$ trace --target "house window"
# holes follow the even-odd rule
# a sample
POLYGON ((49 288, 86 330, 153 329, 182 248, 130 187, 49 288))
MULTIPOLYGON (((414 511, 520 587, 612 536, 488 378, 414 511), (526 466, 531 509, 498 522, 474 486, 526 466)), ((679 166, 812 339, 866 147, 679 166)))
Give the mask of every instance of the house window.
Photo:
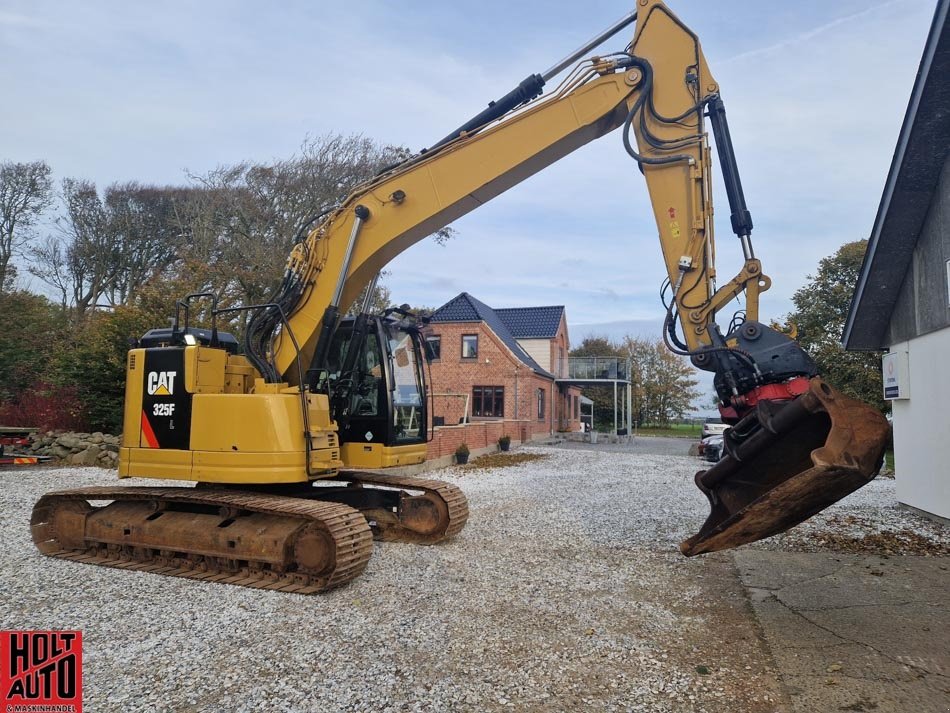
POLYGON ((537 406, 538 420, 543 420, 545 417, 545 393, 544 389, 537 389, 537 406))
POLYGON ((473 386, 473 392, 472 415, 476 417, 493 417, 504 418, 504 387, 500 386, 473 386))
POLYGON ((462 335, 461 340, 461 357, 464 359, 473 359, 478 357, 478 335, 462 335))
POLYGON ((441 357, 441 337, 437 335, 435 336, 426 337, 426 343, 427 355, 430 360, 439 360, 441 357))

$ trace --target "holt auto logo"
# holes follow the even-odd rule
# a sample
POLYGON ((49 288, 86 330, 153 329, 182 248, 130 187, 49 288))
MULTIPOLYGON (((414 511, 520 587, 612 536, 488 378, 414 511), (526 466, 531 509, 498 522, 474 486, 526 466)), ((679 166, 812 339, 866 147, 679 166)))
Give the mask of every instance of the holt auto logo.
POLYGON ((0 713, 29 713, 42 711, 46 713, 82 713, 82 635, 80 631, 1 631, 0 639, 0 713))

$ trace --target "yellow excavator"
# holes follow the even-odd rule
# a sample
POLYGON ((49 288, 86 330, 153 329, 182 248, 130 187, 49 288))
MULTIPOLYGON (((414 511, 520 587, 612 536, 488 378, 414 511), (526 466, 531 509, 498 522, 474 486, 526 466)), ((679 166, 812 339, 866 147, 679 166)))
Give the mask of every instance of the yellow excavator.
POLYGON ((365 569, 374 538, 434 544, 460 532, 469 513, 461 490, 444 482, 387 474, 385 468, 424 462, 430 419, 424 373, 424 321, 402 309, 371 316, 367 299, 356 317, 341 316, 391 259, 430 234, 598 137, 620 128, 625 151, 647 181, 668 276, 664 339, 672 352, 689 357, 697 368, 713 372, 722 414, 729 423, 723 460, 695 477, 712 510, 698 533, 680 545, 686 556, 725 549, 785 531, 870 481, 880 466, 888 434, 887 422, 875 409, 846 397, 821 380, 813 361, 790 336, 759 321, 759 295, 771 285, 752 249, 752 219, 745 203, 720 90, 708 67, 696 35, 659 0, 638 0, 635 10, 542 74, 533 74, 445 138, 357 188, 292 250, 282 282, 269 303, 222 310, 210 292, 181 299, 172 328, 150 330, 128 354, 124 425, 118 477, 197 481, 194 487, 101 487, 49 492, 35 504, 31 522, 33 539, 42 553, 75 561, 290 592, 313 593, 343 584, 365 569), (732 228, 740 242, 745 260, 735 277, 717 287, 712 210, 712 154, 706 123, 710 123, 730 206, 732 228), (242 342, 216 328, 219 317, 240 310, 249 312, 242 342), (633 40, 618 51, 584 59, 596 46, 633 24, 633 40), (724 335, 716 322, 716 313, 744 292, 745 306, 724 335), (192 328, 188 315, 197 301, 210 305, 211 329, 192 328), (559 84, 542 97, 544 86, 567 70, 559 84))

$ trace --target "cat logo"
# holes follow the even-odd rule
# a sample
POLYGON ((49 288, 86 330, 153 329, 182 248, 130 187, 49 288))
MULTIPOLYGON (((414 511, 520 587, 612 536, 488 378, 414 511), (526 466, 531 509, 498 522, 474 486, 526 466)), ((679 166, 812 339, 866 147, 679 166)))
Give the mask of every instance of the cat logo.
POLYGON ((154 372, 148 372, 146 383, 146 388, 149 395, 160 396, 171 396, 174 392, 174 384, 177 371, 166 371, 154 372))

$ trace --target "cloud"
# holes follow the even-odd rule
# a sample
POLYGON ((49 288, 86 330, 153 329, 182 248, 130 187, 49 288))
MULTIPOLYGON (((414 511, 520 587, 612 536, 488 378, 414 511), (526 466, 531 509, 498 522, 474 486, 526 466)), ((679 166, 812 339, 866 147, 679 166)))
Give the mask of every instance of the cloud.
MULTIPOLYGON (((18 67, 5 90, 5 103, 17 110, 0 113, 7 160, 47 159, 57 174, 90 177, 102 185, 115 181, 182 182, 184 168, 201 173, 219 164, 284 157, 294 153, 306 135, 332 131, 356 133, 417 149, 432 143, 518 83, 529 72, 542 70, 616 18, 616 4, 598 0, 580 5, 554 0, 539 14, 528 4, 488 2, 478 8, 432 0, 395 4, 377 0, 338 4, 229 2, 110 3, 101 0, 54 4, 9 0, 0 16, 0 53, 18 67)), ((846 241, 864 237, 870 229, 933 9, 932 0, 891 0, 863 8, 857 3, 808 3, 804 7, 726 0, 716 3, 681 0, 676 10, 703 38, 706 54, 723 89, 747 197, 756 222, 755 247, 776 284, 762 299, 762 316, 781 316, 791 309, 790 297, 822 258, 846 241)), ((442 249, 427 240, 393 261, 387 282, 396 301, 434 306, 465 290, 495 306, 565 304, 572 323, 659 318, 658 286, 665 275, 652 211, 642 178, 613 133, 577 151, 455 223, 460 235, 442 249)), ((716 175, 718 282, 725 284, 743 261, 728 224, 728 207, 716 175)))

